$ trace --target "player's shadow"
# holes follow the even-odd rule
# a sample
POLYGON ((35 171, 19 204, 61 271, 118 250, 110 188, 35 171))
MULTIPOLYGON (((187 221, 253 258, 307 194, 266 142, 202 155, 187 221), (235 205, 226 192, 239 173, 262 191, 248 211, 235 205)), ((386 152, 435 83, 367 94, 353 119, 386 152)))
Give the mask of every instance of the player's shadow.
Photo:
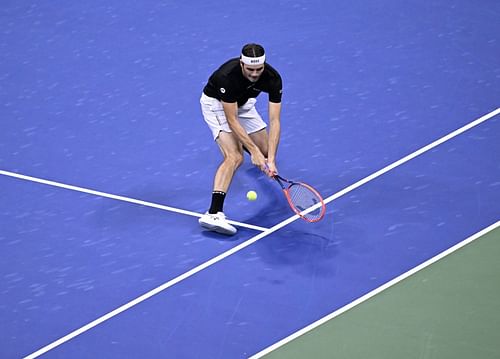
POLYGON ((205 230, 200 227, 201 233, 202 236, 211 240, 215 240, 221 242, 235 242, 242 239, 238 236, 242 234, 242 230, 238 230, 238 235, 227 235, 216 233, 211 231, 205 230))
POLYGON ((263 261, 274 266, 284 266, 292 268, 299 274, 306 275, 330 276, 336 271, 335 266, 331 264, 338 252, 337 243, 334 239, 325 236, 321 234, 291 228, 287 230, 280 230, 264 240, 258 242, 256 246, 259 256, 263 261))

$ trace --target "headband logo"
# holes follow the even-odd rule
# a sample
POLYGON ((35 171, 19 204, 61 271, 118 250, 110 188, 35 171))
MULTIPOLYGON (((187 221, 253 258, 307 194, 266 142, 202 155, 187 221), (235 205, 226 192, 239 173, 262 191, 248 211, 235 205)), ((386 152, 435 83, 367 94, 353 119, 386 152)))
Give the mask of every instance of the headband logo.
POLYGON ((241 62, 248 65, 257 65, 264 64, 265 62, 265 55, 263 55, 259 57, 249 57, 242 54, 240 58, 241 62))

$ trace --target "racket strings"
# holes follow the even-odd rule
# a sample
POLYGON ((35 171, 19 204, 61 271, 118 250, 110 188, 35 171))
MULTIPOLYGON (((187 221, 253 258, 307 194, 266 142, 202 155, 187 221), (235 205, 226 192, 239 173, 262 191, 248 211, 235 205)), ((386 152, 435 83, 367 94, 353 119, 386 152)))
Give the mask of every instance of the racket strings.
MULTIPOLYGON (((307 187, 301 184, 292 184, 288 189, 288 193, 291 204, 295 207, 298 212, 301 212, 321 202, 321 198, 319 198, 317 194, 307 187)), ((322 213, 323 209, 321 205, 316 208, 303 216, 311 220, 317 219, 322 217, 322 213)))

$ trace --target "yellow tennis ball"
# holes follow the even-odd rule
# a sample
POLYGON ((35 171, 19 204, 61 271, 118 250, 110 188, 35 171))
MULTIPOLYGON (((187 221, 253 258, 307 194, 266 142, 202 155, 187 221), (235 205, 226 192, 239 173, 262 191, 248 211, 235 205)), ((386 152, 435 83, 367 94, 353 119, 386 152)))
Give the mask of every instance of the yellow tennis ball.
POLYGON ((250 201, 255 201, 257 198, 257 193, 254 191, 252 190, 247 192, 247 199, 250 201))

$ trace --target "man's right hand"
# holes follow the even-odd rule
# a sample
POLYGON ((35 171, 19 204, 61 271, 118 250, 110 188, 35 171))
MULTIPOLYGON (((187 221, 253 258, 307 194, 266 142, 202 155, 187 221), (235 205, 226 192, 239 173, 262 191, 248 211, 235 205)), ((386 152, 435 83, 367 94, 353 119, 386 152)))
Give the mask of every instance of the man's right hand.
POLYGON ((251 153, 251 158, 252 164, 256 166, 263 172, 267 174, 268 170, 266 159, 259 149, 257 149, 257 150, 251 153))

